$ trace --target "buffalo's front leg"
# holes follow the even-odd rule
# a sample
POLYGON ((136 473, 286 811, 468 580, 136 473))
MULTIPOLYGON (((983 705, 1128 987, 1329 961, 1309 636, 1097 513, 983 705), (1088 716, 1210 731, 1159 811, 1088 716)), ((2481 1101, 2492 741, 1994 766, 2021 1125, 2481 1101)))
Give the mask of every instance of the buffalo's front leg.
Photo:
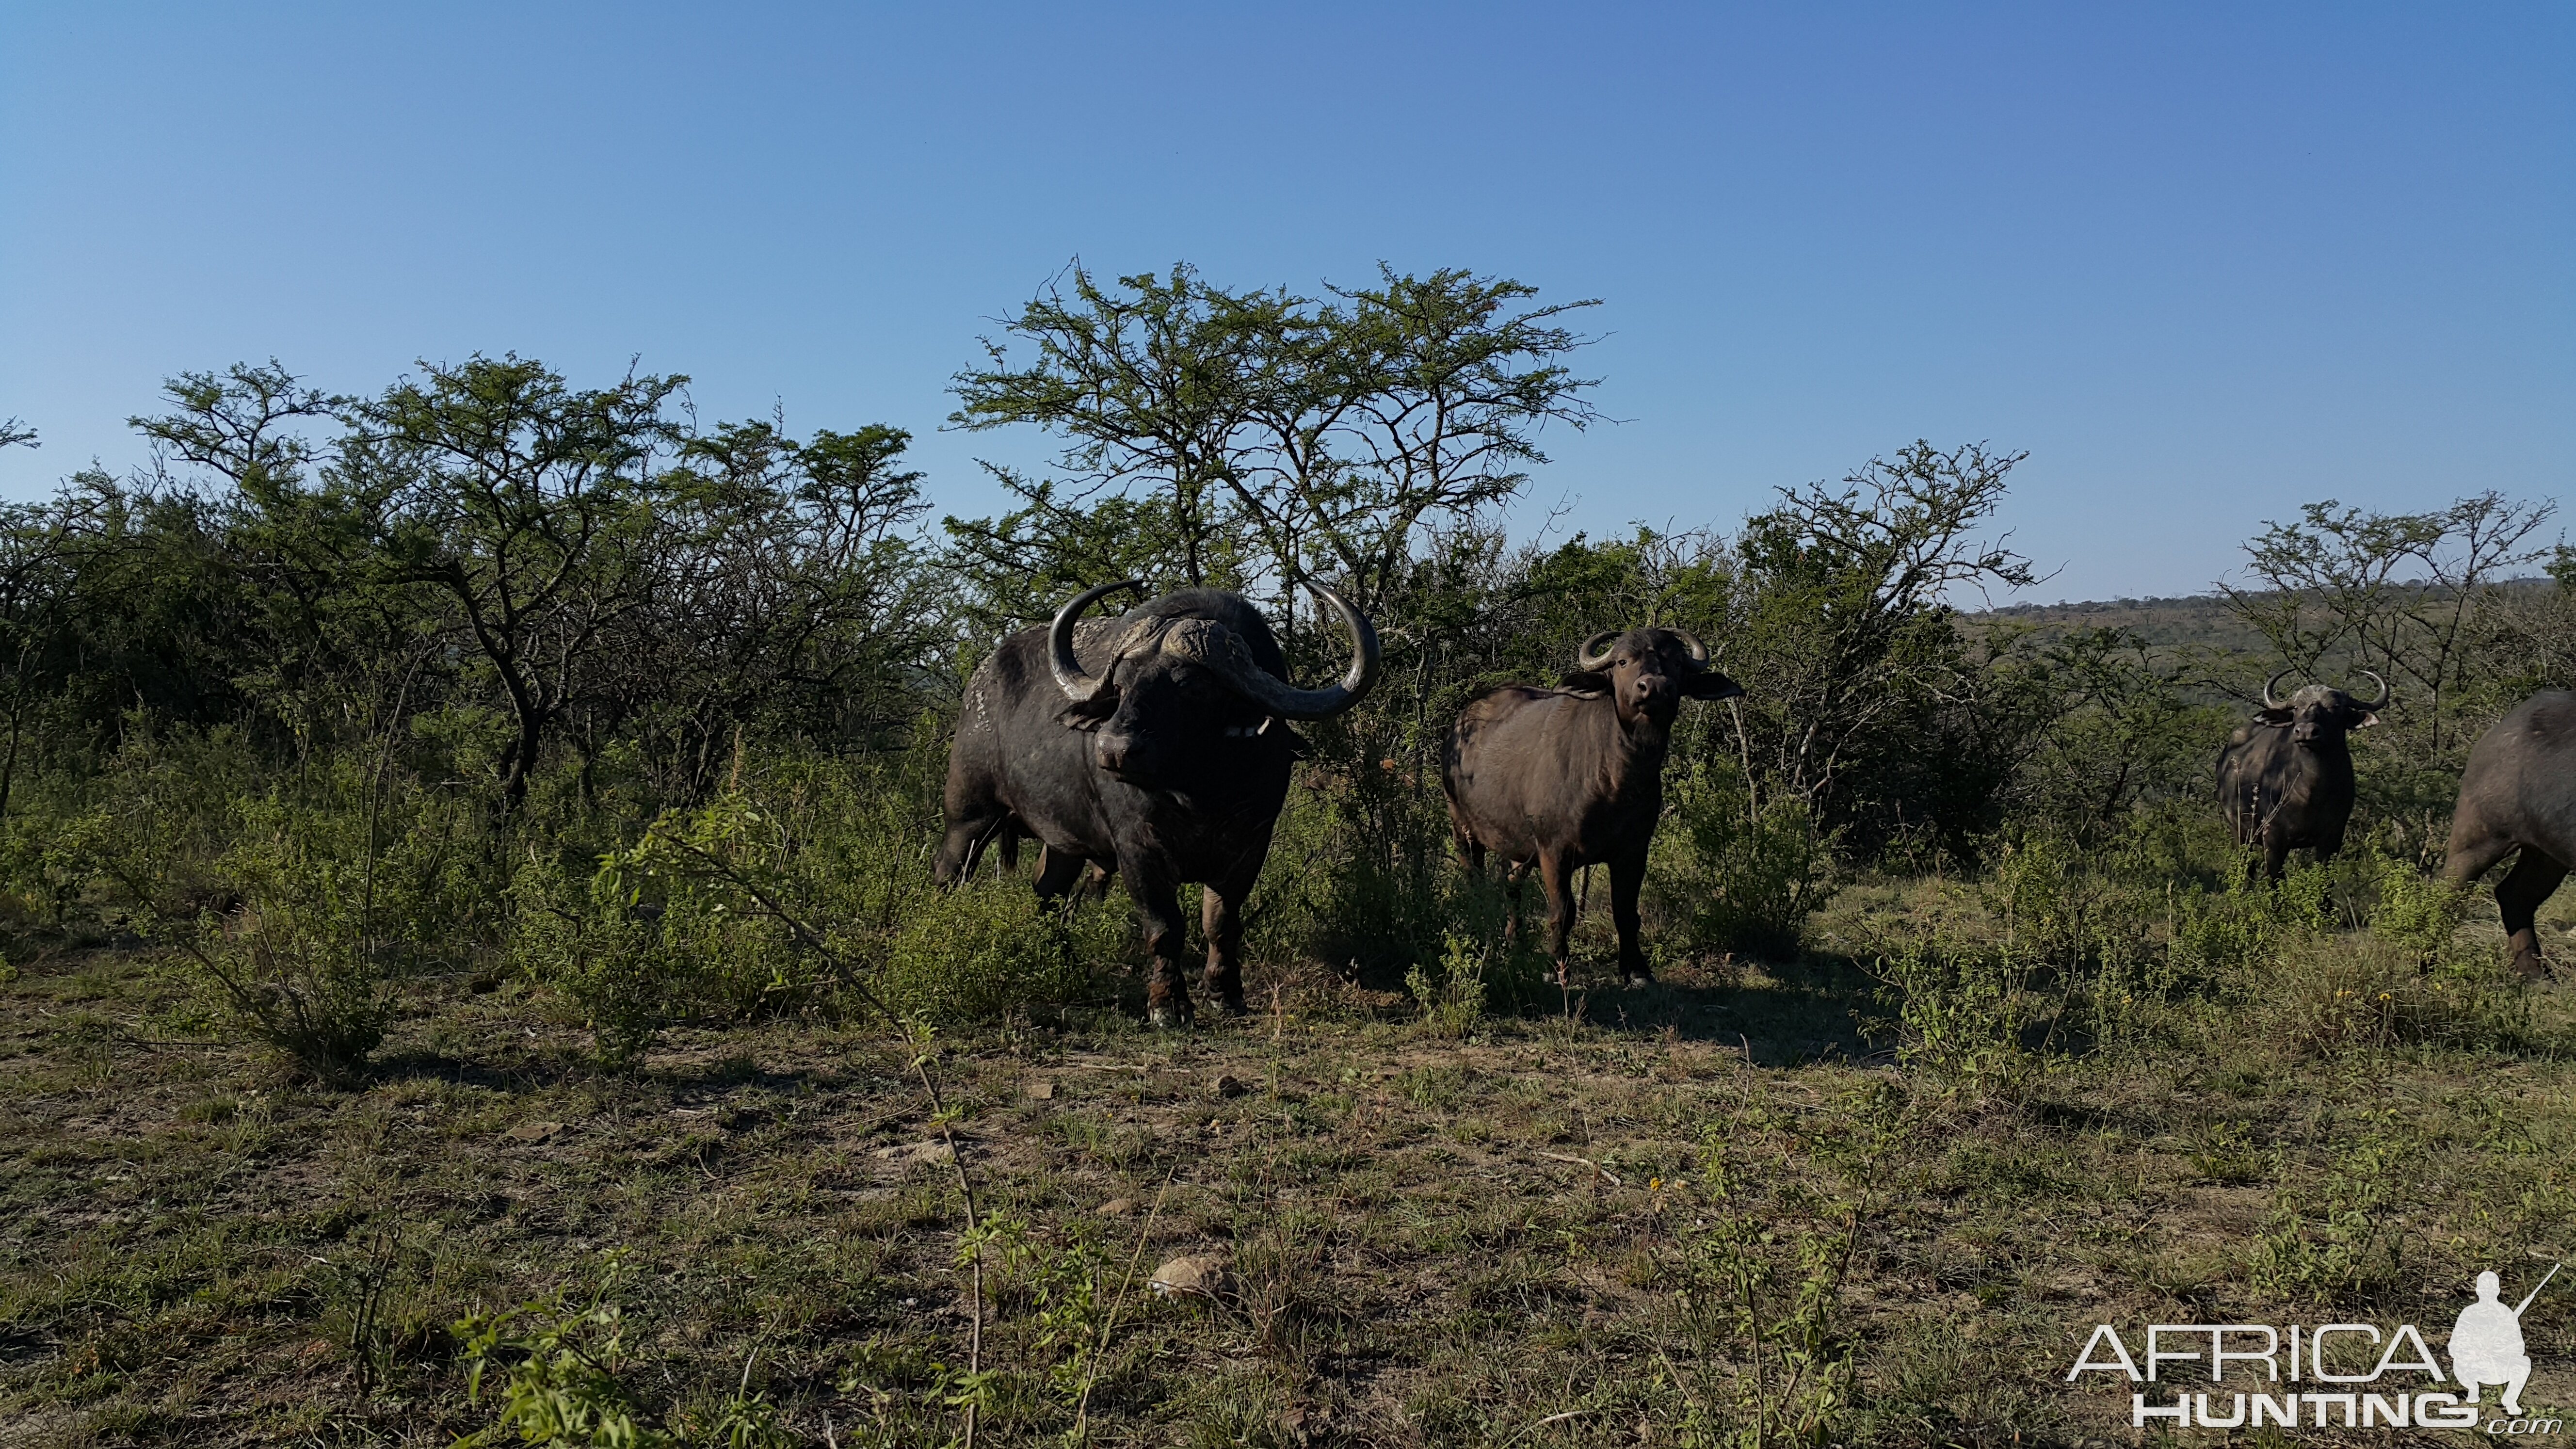
POLYGON ((1247 887, 1230 895, 1212 884, 1203 889, 1202 923, 1207 949, 1204 979, 1208 992, 1227 1015, 1242 1015, 1246 1011, 1240 961, 1242 903, 1249 892, 1247 887))
POLYGON ((1211 995, 1228 1015, 1241 1015, 1246 1011, 1241 971, 1242 908, 1254 888, 1266 857, 1271 832, 1265 825, 1249 843, 1232 868, 1204 888, 1202 921, 1207 951, 1204 982, 1211 995))
POLYGON ((1124 865, 1130 894, 1143 921, 1150 960, 1147 989, 1149 1021, 1156 1027, 1188 1028, 1194 1024, 1194 1013, 1182 967, 1185 927, 1177 905, 1177 884, 1168 873, 1150 866, 1124 865))
POLYGON ((1623 983, 1631 979, 1651 983, 1653 979, 1649 963, 1641 948, 1639 901, 1646 865, 1644 852, 1610 862, 1613 913, 1618 936, 1620 968, 1623 983))
POLYGON ((1560 988, 1570 984, 1569 938, 1575 923, 1576 909, 1573 891, 1573 868, 1562 854, 1543 851, 1539 858, 1540 874, 1549 909, 1550 951, 1560 988))

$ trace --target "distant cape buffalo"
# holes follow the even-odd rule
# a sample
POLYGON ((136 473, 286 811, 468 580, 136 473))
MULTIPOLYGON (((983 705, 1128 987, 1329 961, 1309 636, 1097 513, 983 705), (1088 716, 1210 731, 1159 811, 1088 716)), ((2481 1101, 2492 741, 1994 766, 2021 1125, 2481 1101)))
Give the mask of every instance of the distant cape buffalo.
POLYGON ((2474 744, 2463 775, 2453 817, 2444 874, 2463 887, 2518 850, 2518 860, 2494 891, 2502 923, 2508 934, 2513 970, 2529 976, 2546 972, 2535 926, 2536 909, 2557 889, 2576 859, 2576 693, 2545 690, 2508 712, 2474 744))
POLYGON ((1537 864, 1549 904, 1550 948, 1560 985, 1568 980, 1568 937, 1574 920, 1573 872, 1588 863, 1609 864, 1622 979, 1652 979, 1639 942, 1638 900, 1649 846, 1662 809, 1661 779, 1670 728, 1683 698, 1724 699, 1744 693, 1735 681, 1709 667, 1709 652, 1699 640, 1677 628, 1651 627, 1596 634, 1578 650, 1577 669, 1554 688, 1507 684, 1470 700, 1452 730, 1444 753, 1443 782, 1459 850, 1471 868, 1481 869, 1488 851, 1511 863, 1509 878, 1515 893, 1530 864, 1537 864))
POLYGON ((1240 958, 1241 908, 1260 871, 1300 744, 1283 721, 1322 719, 1350 709, 1371 690, 1380 668, 1380 648, 1370 621, 1331 589, 1307 585, 1341 617, 1355 655, 1340 683, 1308 691, 1287 684, 1285 659, 1266 620, 1238 594, 1190 588, 1149 600, 1115 621, 1076 621, 1105 594, 1142 587, 1130 579, 1089 589, 1063 606, 1049 627, 1012 634, 971 675, 952 750, 945 797, 946 835, 935 870, 943 884, 969 877, 986 847, 997 844, 1010 862, 1021 834, 1043 843, 1037 891, 1050 898, 1071 888, 1089 865, 1123 874, 1144 922, 1153 963, 1148 984, 1149 1015, 1156 1025, 1189 1025, 1194 1014, 1180 961, 1185 932, 1175 893, 1182 882, 1202 882, 1207 988, 1229 1013, 1243 1010, 1240 958))
POLYGON ((2218 759, 2218 795, 2240 845, 2264 848, 2263 870, 2268 879, 2280 880, 2289 850, 2308 847, 2321 862, 2339 852, 2356 798, 2348 733, 2378 724, 2375 711, 2387 707, 2391 692, 2377 674, 2362 671, 2380 687, 2377 699, 2366 702, 2322 684, 2307 685, 2282 702, 2272 693, 2286 669, 2264 684, 2263 707, 2251 723, 2236 730, 2218 759))

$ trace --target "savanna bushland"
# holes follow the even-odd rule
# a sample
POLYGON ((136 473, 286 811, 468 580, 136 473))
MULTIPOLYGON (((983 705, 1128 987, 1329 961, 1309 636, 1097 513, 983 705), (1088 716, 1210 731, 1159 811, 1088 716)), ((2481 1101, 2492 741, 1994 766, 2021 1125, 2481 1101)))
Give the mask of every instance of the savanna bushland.
MULTIPOLYGON (((2491 904, 2434 882, 2458 768, 2482 725, 2534 688, 2576 684, 2576 568, 2545 503, 2436 487, 2414 514, 2317 504, 2251 532, 2241 572, 2203 597, 1989 610, 2046 571, 2011 549, 2008 446, 1908 442, 1706 532, 1527 516, 1548 433, 1603 424, 1575 303, 1460 270, 1321 291, 1227 290, 1184 268, 1109 282, 1073 270, 992 338, 945 424, 1052 437, 1051 467, 994 471, 1013 506, 996 517, 935 519, 899 426, 700 420, 680 376, 568 379, 533 359, 477 356, 344 396, 269 362, 177 375, 125 475, 90 469, 0 516, 0 981, 1 1443, 1700 1445, 2128 1442, 2128 1382, 2064 1377, 2095 1323, 2448 1323, 2482 1267, 2520 1290, 2571 1245, 2576 1076, 2567 988, 2508 976, 2491 904), (1042 908, 1023 876, 931 887, 946 737, 964 679, 993 642, 1088 585, 1124 576, 1241 590, 1269 611, 1301 680, 1337 673, 1343 646, 1295 585, 1323 579, 1375 617, 1387 669, 1365 705, 1314 727, 1250 914, 1250 1015, 1179 1035, 1144 1028, 1134 926, 1118 892, 1042 908), (1570 991, 1512 931, 1503 888, 1454 864, 1437 777, 1441 732, 1480 686, 1558 677, 1590 633, 1654 621, 1695 631, 1746 697, 1684 707, 1646 901, 1657 985, 1619 990, 1591 893, 1570 991), (2256 886, 2210 795, 2215 751, 2280 669, 2334 683, 2376 670, 2395 699, 2355 740, 2361 804, 2344 854, 2256 886)), ((2538 1406, 2576 1399, 2569 1292, 2526 1313, 2538 1406)))

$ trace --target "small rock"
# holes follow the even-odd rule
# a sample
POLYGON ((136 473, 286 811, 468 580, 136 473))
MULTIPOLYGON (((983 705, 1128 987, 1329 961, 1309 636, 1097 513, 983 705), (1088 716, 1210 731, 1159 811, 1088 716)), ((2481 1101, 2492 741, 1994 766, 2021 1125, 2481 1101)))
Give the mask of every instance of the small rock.
POLYGON ((904 1165, 933 1164, 948 1164, 955 1160, 954 1150, 945 1142, 932 1141, 913 1144, 892 1146, 875 1150, 872 1156, 881 1161, 896 1162, 904 1165))
POLYGON ((1231 1098, 1240 1097, 1250 1091, 1250 1087, 1242 1080, 1230 1074, 1219 1074, 1213 1082, 1213 1093, 1220 1098, 1231 1098))
POLYGON ((1106 1218, 1117 1218, 1133 1215, 1138 1205, 1134 1199, 1121 1197, 1111 1199, 1100 1204, 1095 1210, 1095 1215, 1106 1218))
POLYGON ((1056 1083, 1050 1079, 1039 1079, 1028 1084, 1025 1093, 1028 1099, 1042 1101, 1053 1099, 1056 1093, 1056 1083))
POLYGON ((532 1144, 545 1142, 563 1131, 563 1123, 547 1121, 523 1123, 504 1134, 507 1139, 515 1142, 532 1144))
POLYGON ((1157 1295, 1213 1297, 1224 1276, 1226 1261, 1222 1255, 1211 1254, 1179 1257, 1168 1261, 1156 1270, 1149 1282, 1149 1288, 1157 1295))

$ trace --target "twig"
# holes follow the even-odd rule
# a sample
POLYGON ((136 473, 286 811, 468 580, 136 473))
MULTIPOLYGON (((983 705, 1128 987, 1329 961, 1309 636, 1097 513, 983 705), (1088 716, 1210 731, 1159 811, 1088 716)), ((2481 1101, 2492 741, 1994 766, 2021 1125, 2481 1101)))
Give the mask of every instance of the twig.
POLYGON ((1077 1446, 1088 1443, 1087 1405, 1093 1389, 1100 1359, 1104 1355, 1146 1244, 1177 1169, 1175 1167, 1158 1193, 1147 1219, 1141 1228, 1125 1274, 1090 1360, 1086 1365, 1082 1391, 1078 1401, 1074 1440, 1077 1446))
POLYGON ((1595 1160, 1570 1155, 1542 1152, 1536 1155, 1548 1160, 1589 1167, 1599 1178, 1605 1179, 1614 1187, 1624 1185, 1619 1176, 1595 1160))
POLYGON ((890 1022, 901 1019, 862 982, 838 953, 831 949, 822 936, 738 868, 693 842, 664 833, 663 838, 703 862, 715 874, 753 898, 766 913, 783 924, 810 950, 825 960, 860 999, 890 1022))
POLYGON ((979 1405, 974 1395, 980 1392, 980 1356, 982 1333, 983 1266, 980 1242, 974 1241, 980 1229, 972 1188, 940 1095, 927 1069, 928 1054, 915 1055, 913 1065, 930 1099, 934 1122, 939 1126, 960 1186, 966 1219, 966 1238, 973 1244, 970 1260, 971 1275, 969 1381, 977 1386, 969 1394, 965 1406, 964 1449, 973 1449, 977 1434, 979 1405))
POLYGON ((1531 1423, 1498 1445, 1496 1449, 1507 1449, 1511 1445, 1545 1427, 1584 1416, 1602 1413, 1601 1409, 1589 1408, 1578 1408, 1547 1416, 1531 1423))

